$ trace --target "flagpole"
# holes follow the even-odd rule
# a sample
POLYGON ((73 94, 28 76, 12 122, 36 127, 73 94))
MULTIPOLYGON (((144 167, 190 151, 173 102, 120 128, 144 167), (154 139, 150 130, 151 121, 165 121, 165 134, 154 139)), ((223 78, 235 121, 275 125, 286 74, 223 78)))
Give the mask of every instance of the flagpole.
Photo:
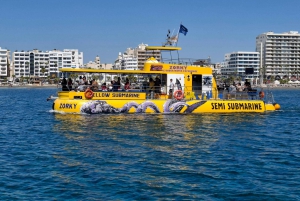
MULTIPOLYGON (((179 39, 179 35, 180 27, 178 30, 177 36, 176 47, 179 39)), ((181 24, 180 25, 181 27, 181 24)))
MULTIPOLYGON (((182 23, 180 23, 180 26, 178 30, 177 37, 176 46, 177 48, 177 44, 179 39, 179 34, 180 28, 182 23)), ((180 62, 179 57, 179 53, 177 49, 178 61, 179 64, 180 62)))

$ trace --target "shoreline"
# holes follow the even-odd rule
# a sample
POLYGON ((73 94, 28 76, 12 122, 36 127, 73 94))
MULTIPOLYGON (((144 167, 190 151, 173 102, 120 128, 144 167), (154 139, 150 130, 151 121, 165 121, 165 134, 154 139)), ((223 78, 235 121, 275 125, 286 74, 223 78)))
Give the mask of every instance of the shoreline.
MULTIPOLYGON (((0 88, 61 88, 61 85, 57 84, 48 84, 46 85, 11 85, 13 86, 7 85, 0 85, 0 88)), ((262 88, 279 89, 300 89, 300 85, 289 85, 283 84, 285 85, 264 85, 262 88)), ((253 85, 252 88, 261 88, 259 85, 253 85)))
POLYGON ((60 85, 55 84, 51 85, 47 84, 49 85, 10 85, 12 86, 8 85, 0 85, 0 88, 59 88, 62 86, 60 85))

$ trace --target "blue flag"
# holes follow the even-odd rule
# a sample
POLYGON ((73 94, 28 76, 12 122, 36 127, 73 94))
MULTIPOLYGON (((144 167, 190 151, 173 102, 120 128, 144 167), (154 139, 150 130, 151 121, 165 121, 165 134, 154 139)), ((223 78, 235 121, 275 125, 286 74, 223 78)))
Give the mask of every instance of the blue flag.
POLYGON ((187 34, 188 30, 187 28, 182 25, 180 25, 180 28, 179 33, 181 33, 185 35, 187 34))

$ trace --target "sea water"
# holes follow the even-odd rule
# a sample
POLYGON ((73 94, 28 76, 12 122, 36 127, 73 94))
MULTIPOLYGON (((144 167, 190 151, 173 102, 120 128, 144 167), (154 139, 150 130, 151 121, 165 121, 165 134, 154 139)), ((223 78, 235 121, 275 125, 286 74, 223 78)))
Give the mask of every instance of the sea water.
POLYGON ((55 95, 56 89, 46 88, 0 88, 1 115, 0 120, 0 200, 300 200, 300 89, 275 89, 273 93, 276 101, 281 105, 282 110, 258 114, 204 114, 174 115, 125 114, 91 115, 60 114, 51 112, 52 102, 45 100, 51 95, 55 95))

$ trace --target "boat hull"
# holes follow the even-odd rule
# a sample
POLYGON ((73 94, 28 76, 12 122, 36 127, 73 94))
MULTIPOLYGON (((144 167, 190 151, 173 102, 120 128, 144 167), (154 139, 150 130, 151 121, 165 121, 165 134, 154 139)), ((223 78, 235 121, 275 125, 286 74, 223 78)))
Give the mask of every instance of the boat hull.
POLYGON ((89 114, 112 113, 237 113, 254 112, 261 113, 267 111, 271 111, 276 110, 275 104, 265 104, 265 102, 261 100, 195 100, 179 101, 175 99, 170 99, 162 100, 158 99, 140 100, 87 100, 83 99, 81 100, 59 99, 59 98, 54 101, 53 108, 55 111, 67 113, 85 113, 89 114))

